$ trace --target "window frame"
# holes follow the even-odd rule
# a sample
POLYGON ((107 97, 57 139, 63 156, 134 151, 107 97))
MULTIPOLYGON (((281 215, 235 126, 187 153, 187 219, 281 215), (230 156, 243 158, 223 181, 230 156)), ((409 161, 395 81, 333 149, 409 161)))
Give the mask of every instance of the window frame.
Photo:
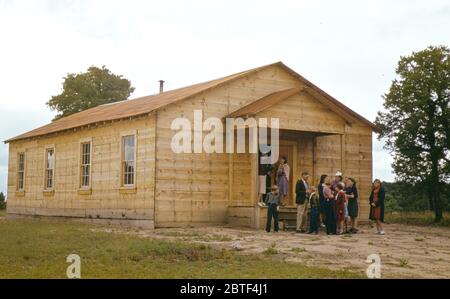
POLYGON ((55 146, 53 145, 51 146, 46 146, 44 152, 44 168, 43 166, 44 174, 44 191, 54 191, 55 187, 55 179, 56 159, 56 153, 55 146), (53 151, 53 155, 52 172, 52 185, 49 189, 48 184, 48 170, 47 166, 48 162, 48 153, 50 150, 53 151))
POLYGON ((16 176, 17 174, 16 181, 16 191, 21 192, 23 192, 25 189, 25 185, 26 165, 26 153, 25 151, 21 151, 17 153, 17 169, 16 176), (23 168, 24 169, 20 170, 20 163, 21 165, 20 158, 22 154, 23 156, 23 168), (20 187, 20 173, 24 174, 23 175, 22 180, 22 187, 20 187))
POLYGON ((78 174, 79 180, 79 189, 84 190, 90 190, 92 187, 92 158, 93 150, 92 145, 92 140, 93 139, 89 138, 88 139, 84 139, 80 140, 79 153, 79 176, 78 174), (87 145, 85 144, 89 144, 89 164, 85 164, 83 163, 84 153, 85 155, 84 149, 84 145, 87 145), (83 167, 86 167, 84 166, 89 166, 88 181, 88 185, 83 185, 84 181, 84 171, 83 167))
POLYGON ((136 131, 132 131, 134 132, 121 133, 120 148, 121 157, 120 162, 120 188, 125 189, 132 189, 136 188, 137 166, 137 136, 136 131), (134 151, 133 160, 134 164, 133 175, 133 184, 125 184, 125 170, 124 166, 125 160, 125 138, 127 138, 128 137, 133 137, 134 141, 134 151))

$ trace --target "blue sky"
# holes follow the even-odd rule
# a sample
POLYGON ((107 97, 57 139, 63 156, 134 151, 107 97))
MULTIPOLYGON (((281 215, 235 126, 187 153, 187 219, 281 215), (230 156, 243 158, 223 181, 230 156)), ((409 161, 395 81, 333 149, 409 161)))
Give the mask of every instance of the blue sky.
MULTIPOLYGON (((0 0, 0 139, 3 140, 49 122, 54 114, 44 104, 51 96, 60 93, 62 80, 67 73, 85 71, 90 65, 105 66, 131 80, 136 89, 132 98, 158 92, 158 80, 166 79, 166 90, 207 80, 280 60, 368 119, 373 121, 377 111, 382 109, 382 94, 386 92, 395 74, 396 63, 400 57, 432 45, 450 45, 450 2, 437 0, 419 1, 331 1, 241 1, 196 1, 140 1, 26 0, 18 1, 0 0)), ((390 167, 391 158, 376 139, 374 145, 374 176, 387 180, 395 179, 390 167)), ((0 191, 6 191, 7 169, 7 145, 0 144, 0 191)))

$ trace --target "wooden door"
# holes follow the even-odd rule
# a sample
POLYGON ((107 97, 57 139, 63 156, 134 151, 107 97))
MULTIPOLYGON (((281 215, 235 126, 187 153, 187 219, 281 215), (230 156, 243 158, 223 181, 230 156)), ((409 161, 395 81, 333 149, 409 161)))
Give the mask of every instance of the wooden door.
MULTIPOLYGON (((293 169, 294 171, 294 145, 290 144, 280 144, 279 147, 279 153, 280 159, 283 155, 287 158, 287 162, 290 167, 289 182, 289 186, 287 198, 284 200, 285 205, 292 206, 295 204, 295 199, 294 184, 293 179, 294 181, 293 169)), ((276 174, 276 169, 275 171, 275 176, 276 174)), ((275 166, 278 167, 278 164, 275 166)))

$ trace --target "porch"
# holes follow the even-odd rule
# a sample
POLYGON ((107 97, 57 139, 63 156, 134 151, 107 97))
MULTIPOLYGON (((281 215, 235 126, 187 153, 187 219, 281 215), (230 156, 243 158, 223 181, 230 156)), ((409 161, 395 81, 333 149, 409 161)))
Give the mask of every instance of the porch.
MULTIPOLYGON (((321 173, 331 174, 338 170, 345 170, 344 143, 344 134, 317 132, 309 132, 280 129, 279 156, 285 156, 290 167, 289 193, 285 201, 285 205, 280 208, 280 218, 285 225, 287 229, 295 229, 296 221, 295 186, 303 171, 307 171, 310 175, 309 185, 317 186, 321 173)), ((251 167, 247 169, 231 167, 233 171, 230 175, 230 191, 231 196, 228 211, 228 224, 232 226, 250 227, 258 229, 264 229, 267 219, 267 208, 258 206, 259 198, 258 176, 259 160, 258 154, 244 154, 248 157, 233 155, 233 161, 243 164, 247 159, 251 167)), ((271 185, 275 184, 275 172, 278 165, 274 165, 274 170, 271 176, 271 185)))

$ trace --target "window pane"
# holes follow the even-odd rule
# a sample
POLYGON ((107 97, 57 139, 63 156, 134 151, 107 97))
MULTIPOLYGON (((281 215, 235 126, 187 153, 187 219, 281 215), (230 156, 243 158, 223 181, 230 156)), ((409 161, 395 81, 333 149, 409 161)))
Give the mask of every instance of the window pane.
POLYGON ((133 161, 134 159, 135 143, 134 136, 128 136, 124 137, 124 160, 127 161, 133 161))
POLYGON ((18 158, 17 178, 17 190, 23 190, 24 188, 24 183, 25 159, 25 153, 19 153, 18 158))
POLYGON ((53 169, 54 162, 53 164, 54 153, 53 150, 49 150, 51 149, 47 150, 47 169, 53 169))
POLYGON ((54 188, 53 187, 53 179, 54 159, 54 150, 52 149, 47 149, 46 154, 46 183, 45 187, 48 189, 54 188))
POLYGON ((81 162, 80 181, 81 187, 89 187, 90 185, 90 169, 91 157, 90 159, 91 153, 91 142, 81 143, 81 162))
POLYGON ((123 185, 133 185, 134 183, 135 166, 134 162, 135 156, 135 136, 126 136, 124 137, 123 138, 123 152, 122 171, 123 185))

